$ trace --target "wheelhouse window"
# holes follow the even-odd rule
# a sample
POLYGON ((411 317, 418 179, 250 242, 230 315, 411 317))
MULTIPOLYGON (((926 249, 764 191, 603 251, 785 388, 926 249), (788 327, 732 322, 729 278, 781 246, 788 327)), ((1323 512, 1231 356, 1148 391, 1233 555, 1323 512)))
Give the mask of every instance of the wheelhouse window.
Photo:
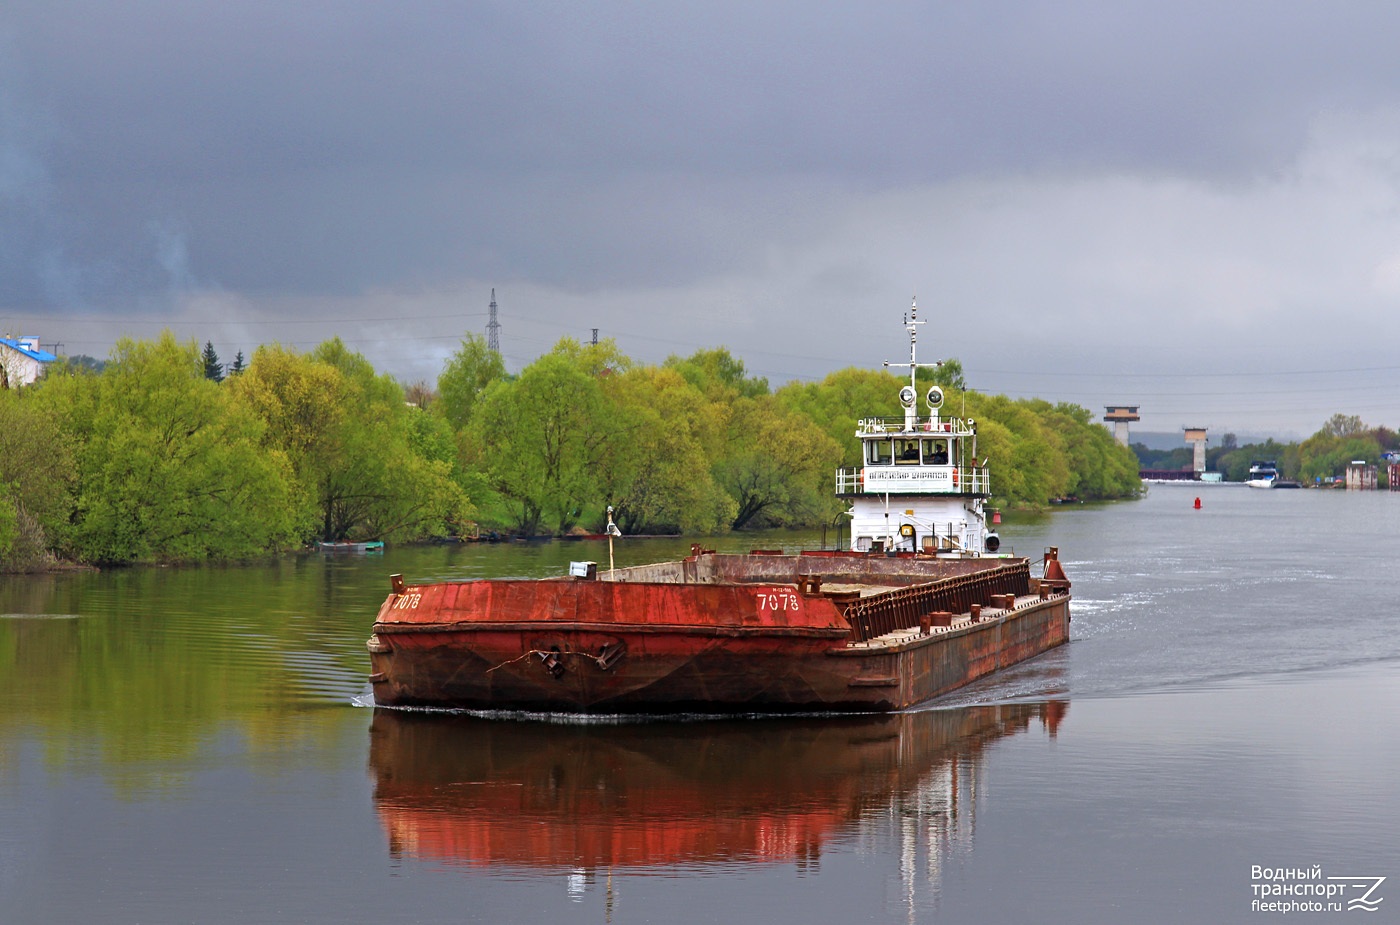
POLYGON ((920 462, 919 449, 919 441, 915 439, 895 439, 894 444, 895 464, 900 465, 916 465, 920 462))
POLYGON ((892 460, 892 441, 888 439, 866 441, 867 464, 874 465, 890 465, 892 460))
POLYGON ((932 465, 946 465, 950 463, 949 440, 941 438, 934 438, 922 440, 922 450, 924 463, 932 465))

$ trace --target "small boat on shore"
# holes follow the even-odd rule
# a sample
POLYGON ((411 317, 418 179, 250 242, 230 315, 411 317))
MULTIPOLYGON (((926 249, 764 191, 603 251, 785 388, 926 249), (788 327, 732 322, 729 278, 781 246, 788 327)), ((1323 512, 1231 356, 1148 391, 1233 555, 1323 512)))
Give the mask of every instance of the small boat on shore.
POLYGON ((381 541, 350 542, 346 541, 320 541, 317 545, 318 551, 333 553, 363 553, 382 552, 385 544, 381 541))
POLYGON ((944 393, 935 385, 926 391, 927 416, 917 413, 917 309, 908 318, 910 357, 909 383, 900 389, 901 418, 871 417, 857 422, 863 464, 836 472, 836 494, 849 502, 851 548, 786 554, 776 550, 724 555, 696 544, 683 560, 614 569, 576 562, 567 576, 534 580, 507 579, 412 583, 395 574, 367 644, 376 705, 571 713, 731 713, 895 710, 917 704, 1068 641, 1070 586, 1053 547, 1044 553, 1036 576, 1028 559, 1004 553, 984 511, 991 487, 986 459, 978 456, 974 421, 940 416, 944 393))

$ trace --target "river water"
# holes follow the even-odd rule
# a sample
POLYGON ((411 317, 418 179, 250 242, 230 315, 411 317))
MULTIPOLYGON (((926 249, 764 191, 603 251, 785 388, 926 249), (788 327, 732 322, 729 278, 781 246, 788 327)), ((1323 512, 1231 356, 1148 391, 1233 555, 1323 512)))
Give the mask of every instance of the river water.
MULTIPOLYGON (((565 723, 377 710, 364 706, 367 631, 393 571, 412 578, 561 574, 571 559, 608 557, 595 542, 392 549, 380 556, 300 556, 262 567, 149 569, 4 579, 0 587, 0 922, 17 923, 931 922, 1255 922, 1273 919, 1392 921, 1400 917, 1400 620, 1392 574, 1400 540, 1400 495, 1160 485, 1139 502, 1069 508, 1003 525, 1004 543, 1031 557, 1056 544, 1075 591, 1070 645, 915 711, 888 717, 565 723)), ((685 542, 627 539, 617 545, 618 566, 684 554, 685 542)), ((713 541, 726 551, 818 541, 811 534, 764 534, 713 541)))

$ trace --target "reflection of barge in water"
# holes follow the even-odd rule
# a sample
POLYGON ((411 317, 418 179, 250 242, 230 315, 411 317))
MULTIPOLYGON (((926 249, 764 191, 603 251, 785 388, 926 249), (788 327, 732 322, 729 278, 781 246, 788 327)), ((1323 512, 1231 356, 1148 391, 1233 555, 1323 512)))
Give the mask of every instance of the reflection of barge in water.
POLYGON ((927 390, 928 416, 918 415, 916 381, 916 362, 917 311, 908 320, 910 381, 898 393, 904 416, 859 420, 862 465, 836 472, 836 494, 850 502, 851 549, 824 553, 721 555, 697 546, 685 560, 606 571, 584 562, 569 578, 412 584, 395 575, 368 642, 374 698, 378 705, 607 713, 829 711, 884 711, 919 703, 1068 641, 1069 584, 1053 549, 1044 556, 1042 576, 1032 577, 1029 560, 1000 554, 1000 538, 988 527, 984 506, 990 487, 986 457, 979 457, 974 421, 939 416, 944 394, 937 385, 927 390))
POLYGON ((394 856, 474 866, 497 865, 587 871, 717 863, 814 862, 826 843, 898 808, 902 817, 926 813, 938 826, 969 829, 977 764, 985 745, 1041 721, 1053 736, 1068 706, 1054 701, 864 717, 745 722, 596 725, 542 725, 498 722, 471 717, 376 711, 371 726, 370 767, 375 779, 374 803, 394 856))

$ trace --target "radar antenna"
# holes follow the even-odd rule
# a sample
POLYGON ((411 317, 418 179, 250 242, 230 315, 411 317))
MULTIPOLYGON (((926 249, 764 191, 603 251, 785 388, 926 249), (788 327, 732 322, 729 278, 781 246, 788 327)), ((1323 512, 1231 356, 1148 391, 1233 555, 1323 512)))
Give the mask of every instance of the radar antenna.
MULTIPOLYGON (((917 303, 916 298, 911 301, 911 311, 905 316, 904 323, 910 335, 910 361, 906 363, 883 362, 886 368, 909 368, 909 386, 901 389, 900 396, 901 402, 905 409, 906 427, 912 427, 915 413, 914 408, 917 395, 916 375, 919 368, 936 369, 943 365, 942 360, 931 363, 917 363, 917 326, 926 323, 917 319, 917 303)), ((935 417, 937 416, 936 406, 931 406, 935 417)))

